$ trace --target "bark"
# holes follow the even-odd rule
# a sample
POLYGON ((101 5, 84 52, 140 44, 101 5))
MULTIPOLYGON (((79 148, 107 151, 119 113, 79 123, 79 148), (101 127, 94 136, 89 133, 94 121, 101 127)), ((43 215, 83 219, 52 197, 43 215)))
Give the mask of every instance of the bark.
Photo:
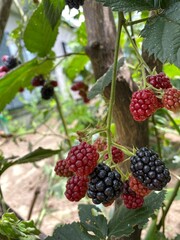
MULTIPOLYGON (((100 77, 106 72, 109 67, 113 63, 116 33, 114 21, 112 13, 110 9, 104 7, 100 4, 92 0, 86 0, 84 6, 84 12, 87 32, 88 38, 88 45, 86 49, 89 56, 91 60, 95 76, 97 80, 100 77)), ((117 80, 115 103, 113 110, 113 118, 116 125, 117 132, 117 136, 123 145, 131 147, 133 146, 137 147, 146 146, 148 145, 148 122, 139 123, 134 121, 130 113, 129 108, 130 101, 132 93, 134 87, 133 83, 130 78, 130 74, 128 69, 125 66, 122 72, 121 70, 117 80)), ((115 238, 123 240, 121 239, 139 240, 141 232, 137 227, 133 234, 126 238, 115 238)), ((107 86, 104 92, 105 97, 109 99, 110 95, 110 86, 107 86)))
POLYGON ((10 13, 11 3, 12 5, 12 0, 1 0, 0 3, 0 44, 2 40, 5 27, 10 13))

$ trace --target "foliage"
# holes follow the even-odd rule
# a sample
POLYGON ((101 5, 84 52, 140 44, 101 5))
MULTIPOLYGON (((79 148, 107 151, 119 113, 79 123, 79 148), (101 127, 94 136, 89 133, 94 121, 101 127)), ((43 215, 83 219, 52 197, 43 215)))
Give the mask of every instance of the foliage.
POLYGON ((59 153, 60 150, 55 150, 39 148, 34 151, 14 161, 9 162, 8 163, 6 159, 3 159, 0 163, 0 175, 8 168, 14 165, 18 164, 33 163, 37 161, 39 161, 45 158, 47 158, 59 153))
POLYGON ((51 1, 47 0, 43 0, 43 2, 45 14, 50 23, 53 30, 54 30, 54 29, 58 23, 60 19, 61 14, 64 7, 64 0, 49 0, 51 1))
POLYGON ((153 214, 155 210, 160 208, 164 199, 165 194, 164 190, 158 194, 153 193, 149 196, 145 198, 145 203, 143 207, 139 209, 134 210, 130 210, 123 206, 120 207, 107 225, 107 220, 104 216, 100 209, 93 205, 79 205, 79 212, 80 222, 73 222, 72 224, 68 224, 62 225, 57 227, 52 237, 45 238, 47 240, 57 240, 61 237, 63 240, 72 238, 71 237, 73 233, 75 239, 85 239, 104 240, 108 237, 116 236, 120 237, 123 236, 127 236, 134 231, 133 226, 137 225, 141 228, 147 222, 149 217, 153 214), (125 216, 122 219, 121 216, 125 216))
POLYGON ((33 221, 20 221, 16 216, 14 213, 6 213, 4 214, 3 214, 0 220, 0 237, 4 237, 3 239, 11 240, 15 240, 17 239, 22 240, 29 239, 34 240, 39 239, 38 236, 40 233, 40 232, 36 227, 33 221))
POLYGON ((145 49, 149 52, 150 55, 154 53, 155 58, 158 58, 162 63, 168 62, 174 64, 179 67, 180 67, 180 45, 179 41, 180 37, 180 2, 177 2, 169 7, 168 9, 158 16, 156 17, 152 17, 147 23, 141 34, 144 39, 143 45, 145 49))
POLYGON ((33 53, 38 53, 36 54, 40 57, 45 57, 49 53, 55 42, 58 33, 58 29, 60 22, 58 21, 53 29, 52 28, 48 20, 45 15, 44 11, 43 4, 40 4, 39 6, 34 12, 30 19, 26 27, 24 34, 24 39, 25 45, 28 50, 33 53))
MULTIPOLYGON (((49 81, 53 75, 49 74, 60 64, 67 78, 66 87, 69 89, 72 82, 79 79, 84 81, 90 85, 95 80, 92 76, 92 68, 90 64, 89 59, 85 52, 85 46, 88 44, 85 23, 83 20, 79 28, 74 26, 72 31, 76 34, 75 38, 69 45, 72 51, 71 53, 60 56, 61 60, 55 64, 55 60, 60 58, 51 52, 59 32, 59 27, 62 22, 61 15, 65 4, 64 0, 43 0, 35 9, 34 5, 29 11, 24 11, 28 20, 25 25, 22 21, 17 29, 15 29, 11 35, 18 46, 19 55, 21 50, 19 47, 23 42, 26 48, 32 53, 36 54, 32 60, 22 64, 8 73, 0 79, 0 112, 13 99, 21 87, 32 89, 31 80, 35 75, 43 74, 49 81)), ((139 53, 141 45, 148 51, 149 55, 153 55, 164 63, 164 70, 174 81, 178 85, 176 79, 179 79, 180 53, 180 2, 175 0, 170 0, 166 1, 160 0, 120 0, 97 0, 113 10, 118 12, 122 11, 124 18, 123 27, 126 30, 128 26, 129 36, 126 31, 121 31, 121 42, 126 58, 127 63, 132 69, 132 75, 139 85, 142 76, 139 70, 142 70, 144 63, 139 53), (153 10, 154 15, 149 17, 150 10, 153 10), (143 38, 139 38, 140 33, 143 38)), ((36 131, 39 125, 41 125, 51 117, 58 117, 59 124, 58 129, 60 133, 64 134, 64 140, 60 147, 62 149, 55 150, 39 148, 20 158, 13 161, 0 156, 0 175, 5 172, 8 168, 16 164, 33 163, 58 154, 63 158, 66 156, 68 148, 77 141, 78 136, 74 132, 81 130, 83 133, 89 131, 89 135, 93 135, 89 130, 88 126, 90 125, 95 128, 95 133, 99 134, 99 122, 103 125, 105 120, 101 118, 98 123, 96 112, 102 106, 93 100, 89 105, 83 105, 82 101, 72 99, 69 91, 67 99, 63 98, 57 90, 56 92, 62 109, 55 111, 57 102, 55 98, 48 102, 39 105, 39 99, 30 103, 22 102, 26 105, 26 109, 31 115, 32 123, 28 126, 30 130, 36 131), (66 140, 70 140, 68 145, 66 140)), ((137 225, 141 229, 163 204, 165 192, 163 191, 159 193, 152 192, 149 196, 145 198, 145 203, 142 208, 134 210, 129 210, 123 205, 117 210, 109 222, 105 217, 99 208, 93 205, 79 205, 79 215, 80 221, 58 226, 54 232, 52 237, 46 237, 47 240, 69 239, 78 240, 104 240, 108 238, 128 236, 135 231, 133 227, 137 225)), ((154 117, 155 124, 150 120, 150 130, 151 142, 158 151, 157 141, 161 141, 160 148, 163 156, 165 160, 172 164, 172 159, 178 155, 177 149, 172 147, 169 140, 165 139, 165 133, 170 132, 180 134, 179 122, 178 118, 170 114, 165 110, 159 110, 154 117)), ((32 221, 19 221, 14 213, 5 213, 0 220, 0 237, 23 240, 28 239, 36 240, 39 233, 32 221)), ((112 76, 115 62, 108 70, 92 87, 88 96, 90 100, 99 94, 102 94, 105 88, 113 81, 112 76)), ((60 187, 61 183, 51 186, 54 182, 52 171, 54 173, 52 166, 49 176, 49 189, 45 201, 44 208, 47 208, 47 199, 60 187)), ((125 59, 121 57, 117 63, 118 72, 124 64, 125 59)), ((157 228, 154 233, 158 239, 166 239, 163 234, 158 233, 157 228)), ((171 201, 174 190, 169 191, 166 200, 171 201)), ((80 11, 75 17, 77 19, 83 16, 80 11)), ((29 1, 24 1, 24 6, 29 5, 29 1)), ((113 99, 111 95, 110 103, 112 107, 113 99)), ((22 125, 17 131, 18 133, 23 129, 22 125)), ((113 129, 109 129, 109 139, 113 129)), ((112 135, 116 135, 115 130, 112 135)), ((55 131, 53 135, 58 135, 55 131)), ((23 135, 27 130, 25 128, 23 135)))

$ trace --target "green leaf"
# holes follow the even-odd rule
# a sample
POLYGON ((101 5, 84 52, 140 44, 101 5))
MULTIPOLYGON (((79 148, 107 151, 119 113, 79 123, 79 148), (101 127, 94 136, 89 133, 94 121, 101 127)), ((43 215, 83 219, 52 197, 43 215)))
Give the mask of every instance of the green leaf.
POLYGON ((180 67, 180 40, 179 42, 180 36, 180 2, 178 2, 170 6, 170 8, 163 12, 163 13, 156 17, 152 18, 147 23, 144 29, 142 30, 141 35, 144 39, 143 46, 149 53, 149 55, 150 55, 154 54, 155 58, 157 58, 163 63, 168 62, 174 64, 179 67, 180 67))
POLYGON ((25 45, 28 50, 33 53, 37 53, 39 57, 44 57, 49 53, 55 42, 58 33, 58 29, 60 22, 60 20, 52 30, 52 28, 45 14, 43 5, 41 3, 38 8, 35 10, 28 23, 25 30, 24 35, 24 39, 25 45))
MULTIPOLYGON (((180 69, 174 65, 170 64, 164 64, 163 68, 163 72, 170 78, 180 78, 180 69)), ((179 83, 180 85, 180 81, 178 81, 179 83)))
POLYGON ((68 224, 62 225, 56 228, 54 232, 52 237, 48 237, 44 240, 71 240, 69 239, 78 240, 101 240, 98 237, 94 236, 91 235, 87 233, 81 224, 82 223, 74 222, 72 224, 68 224))
POLYGON ((163 9, 165 9, 169 7, 170 5, 176 3, 174 2, 179 2, 179 0, 165 0, 167 1, 163 0, 155 0, 157 1, 154 0, 154 2, 157 2, 158 6, 159 6, 163 9))
POLYGON ((109 237, 114 236, 118 237, 131 235, 130 234, 134 231, 133 227, 138 224, 139 228, 142 228, 144 224, 148 222, 148 218, 153 214, 155 210, 160 208, 165 197, 165 191, 162 191, 158 194, 154 192, 149 195, 149 196, 145 197, 145 200, 143 205, 141 208, 133 210, 132 209, 128 209, 123 205, 119 208, 113 217, 110 221, 108 225, 109 227, 109 237))
POLYGON ((89 60, 90 59, 86 56, 88 55, 75 55, 71 56, 64 61, 63 66, 63 70, 66 74, 69 79, 74 80, 77 75, 83 70, 84 70, 86 64, 89 60))
POLYGON ((34 59, 30 61, 23 64, 7 73, 4 77, 0 79, 0 93, 1 91, 0 98, 0 111, 2 111, 7 104, 13 99, 21 87, 27 87, 31 85, 31 81, 34 76, 40 74, 45 74, 49 73, 53 66, 53 62, 51 60, 45 61, 41 61, 41 62, 36 59, 34 59))
MULTIPOLYGON (((155 6, 154 5, 154 0, 127 0, 96 0, 99 2, 103 3, 103 5, 109 7, 113 9, 111 10, 118 11, 122 11, 126 12, 137 11, 152 10, 158 8, 155 6)), ((157 7, 159 8, 159 6, 157 7)))
POLYGON ((79 210, 79 216, 82 224, 87 231, 91 231, 100 239, 106 239, 107 233, 107 220, 104 216, 99 208, 93 205, 81 204, 78 206, 79 210))
MULTIPOLYGON (((91 99, 95 97, 96 95, 100 94, 104 91, 105 87, 109 85, 111 83, 112 79, 113 67, 115 65, 112 65, 104 75, 98 79, 94 85, 88 93, 88 98, 91 99)), ((117 70, 119 70, 119 68, 123 66, 124 62, 124 58, 120 58, 122 59, 119 59, 117 66, 117 70)))
POLYGON ((33 221, 21 221, 16 217, 15 213, 6 213, 4 214, 3 214, 0 220, 0 235, 6 236, 9 240, 9 238, 14 239, 21 239, 21 237, 26 237, 26 239, 30 236, 36 236, 40 234, 40 232, 36 227, 33 221))
POLYGON ((62 11, 65 5, 64 0, 43 0, 43 2, 45 14, 52 28, 53 29, 54 29, 60 19, 62 11))
POLYGON ((21 158, 20 158, 17 160, 13 162, 8 162, 4 165, 0 171, 0 175, 8 168, 16 164, 20 164, 31 163, 42 160, 43 159, 48 158, 54 155, 59 153, 60 150, 58 149, 59 150, 44 149, 40 147, 40 148, 37 149, 21 158))

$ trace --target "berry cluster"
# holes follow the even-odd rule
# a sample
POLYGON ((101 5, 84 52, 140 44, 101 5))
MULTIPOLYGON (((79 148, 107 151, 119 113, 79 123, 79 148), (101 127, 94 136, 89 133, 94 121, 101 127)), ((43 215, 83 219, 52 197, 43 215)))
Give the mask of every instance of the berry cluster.
MULTIPOLYGON (((4 77, 7 73, 8 72, 19 65, 20 64, 22 63, 19 60, 13 56, 4 55, 1 59, 4 65, 2 66, 0 66, 0 78, 4 77)), ((23 90, 25 89, 21 87, 19 90, 19 92, 25 91, 23 90)))
POLYGON ((97 165, 97 166, 94 170, 90 175, 90 180, 89 182, 87 194, 89 198, 92 198, 93 203, 98 204, 102 203, 105 204, 112 203, 115 199, 119 197, 122 192, 123 188, 123 183, 122 183, 120 174, 115 170, 112 171, 106 164, 102 163, 97 165))
POLYGON ((86 192, 88 197, 92 199, 93 203, 98 204, 103 203, 105 207, 113 203, 115 199, 119 197, 122 192, 123 185, 120 174, 115 170, 111 170, 110 167, 103 163, 98 164, 99 154, 96 149, 94 145, 89 144, 85 142, 81 142, 80 144, 71 148, 65 160, 59 160, 56 164, 55 169, 56 175, 63 177, 69 177, 66 186, 66 190, 65 195, 69 201, 78 201, 85 196, 86 192))
MULTIPOLYGON (((65 160, 59 160, 56 164, 55 169, 56 175, 69 178, 66 185, 65 195, 69 201, 78 201, 86 195, 90 198, 94 204, 98 204, 102 203, 105 207, 111 205, 115 200, 121 196, 125 206, 130 209, 134 209, 142 207, 145 197, 153 190, 161 191, 171 179, 169 172, 162 161, 154 151, 147 148, 143 147, 136 151, 135 155, 131 156, 130 161, 130 168, 132 175, 123 182, 119 173, 113 165, 112 168, 106 164, 102 157, 100 158, 103 162, 98 163, 99 157, 98 148, 99 152, 108 146, 102 137, 95 141, 94 145, 82 141, 80 144, 71 148, 65 160)), ((122 154, 117 151, 117 148, 112 149, 112 155, 113 161, 117 163, 121 162, 122 154)))
POLYGON ((97 165, 97 162, 99 158, 99 154, 96 150, 95 147, 85 142, 81 142, 79 145, 72 147, 68 154, 67 158, 64 160, 60 160, 57 162, 54 170, 58 176, 70 177, 67 182, 65 195, 69 201, 78 201, 85 196, 86 193, 88 188, 89 176, 97 165))
POLYGON ((147 78, 147 82, 149 82, 154 88, 159 89, 165 89, 172 88, 172 86, 170 82, 170 79, 162 72, 156 75, 150 76, 147 78))
POLYGON ((73 176, 73 172, 70 171, 68 167, 67 162, 66 160, 60 160, 56 163, 55 170, 54 168, 56 175, 63 177, 69 177, 73 176))
POLYGON ((152 90, 148 89, 145 89, 137 91, 133 93, 130 105, 130 111, 135 121, 143 121, 150 117, 154 112, 160 108, 164 107, 169 110, 176 112, 180 110, 180 90, 173 88, 170 82, 170 80, 164 73, 160 73, 154 76, 150 76, 146 79, 148 83, 153 86, 152 90), (161 89, 161 90, 163 94, 162 99, 158 93, 158 89, 161 89), (157 89, 157 92, 155 91, 154 90, 157 89))
POLYGON ((163 189, 170 180, 171 179, 169 171, 165 166, 165 165, 159 157, 158 154, 151 150, 146 147, 143 147, 138 150, 137 150, 135 155, 130 158, 131 162, 130 168, 134 177, 138 179, 142 184, 144 186, 150 190, 157 190, 159 191, 163 189))
MULTIPOLYGON (((122 162, 124 159, 124 153, 119 149, 114 146, 113 145, 111 149, 112 157, 113 162, 117 164, 118 163, 122 162)), ((107 150, 107 143, 105 139, 100 137, 98 138, 97 138, 93 145, 97 150, 99 152, 101 152, 105 150, 106 148, 107 150)), ((108 159, 108 154, 106 154, 105 157, 105 159, 108 159)))
MULTIPOLYGON (((112 157, 113 162, 117 164, 118 163, 122 162, 124 159, 124 153, 119 149, 114 146, 113 145, 111 149, 112 157)), ((106 154, 105 157, 105 159, 108 159, 108 154, 106 154)))
POLYGON ((70 9, 74 8, 79 9, 80 6, 84 4, 84 0, 65 0, 67 5, 68 5, 70 9))
POLYGON ((129 181, 130 180, 126 180, 124 183, 123 188, 123 195, 122 193, 121 197, 125 206, 129 209, 134 209, 142 207, 143 203, 144 203, 144 199, 143 196, 142 196, 138 194, 135 191, 134 192, 130 186, 129 181))
POLYGON ((90 101, 87 96, 88 88, 88 84, 87 86, 84 82, 80 81, 77 81, 79 82, 75 82, 71 87, 71 90, 74 91, 78 91, 79 94, 83 100, 84 103, 88 103, 90 101))
POLYGON ((37 87, 42 86, 41 91, 41 95, 43 99, 48 100, 52 97, 53 97, 54 93, 54 87, 57 87, 57 81, 53 80, 52 80, 49 82, 44 79, 43 75, 40 74, 40 75, 34 77, 31 82, 32 86, 37 87))

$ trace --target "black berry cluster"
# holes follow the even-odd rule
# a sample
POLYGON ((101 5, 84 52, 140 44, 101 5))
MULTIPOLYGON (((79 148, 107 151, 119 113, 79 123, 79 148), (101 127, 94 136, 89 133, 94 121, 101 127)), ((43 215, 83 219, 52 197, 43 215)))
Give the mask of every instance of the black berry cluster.
POLYGON ((143 147, 138 150, 137 150, 135 155, 131 157, 131 163, 130 168, 134 177, 138 179, 141 183, 149 189, 152 190, 157 190, 159 191, 163 189, 170 180, 171 179, 169 171, 165 166, 161 159, 159 158, 158 154, 151 150, 146 147, 143 147))
MULTIPOLYGON (((13 56, 3 55, 1 59, 4 65, 0 66, 0 78, 4 77, 8 72, 20 64, 22 63, 19 60, 13 56)), ((22 88, 21 86, 19 89, 19 92, 23 92, 24 90, 23 86, 22 88)))
POLYGON ((45 100, 49 100, 52 96, 53 98, 54 92, 54 87, 51 85, 44 85, 41 90, 41 97, 45 100))
POLYGON ((70 9, 74 8, 79 9, 80 6, 84 4, 84 0, 66 0, 66 4, 68 5, 70 9))
POLYGON ((45 80, 44 76, 41 74, 36 76, 32 79, 31 83, 33 87, 37 87, 42 86, 41 91, 41 97, 46 100, 49 100, 54 94, 54 87, 57 87, 58 86, 57 81, 53 80, 49 81, 45 80))
POLYGON ((111 203, 114 199, 118 198, 122 192, 123 188, 123 183, 122 183, 120 174, 115 170, 112 171, 106 164, 102 163, 97 165, 97 166, 94 170, 89 176, 90 180, 88 185, 88 189, 87 194, 89 198, 92 198, 93 203, 98 204, 102 203, 105 204, 111 203))
POLYGON ((13 56, 6 56, 6 55, 2 57, 2 61, 3 61, 5 66, 10 70, 14 68, 20 64, 22 63, 18 60, 18 59, 13 56))

